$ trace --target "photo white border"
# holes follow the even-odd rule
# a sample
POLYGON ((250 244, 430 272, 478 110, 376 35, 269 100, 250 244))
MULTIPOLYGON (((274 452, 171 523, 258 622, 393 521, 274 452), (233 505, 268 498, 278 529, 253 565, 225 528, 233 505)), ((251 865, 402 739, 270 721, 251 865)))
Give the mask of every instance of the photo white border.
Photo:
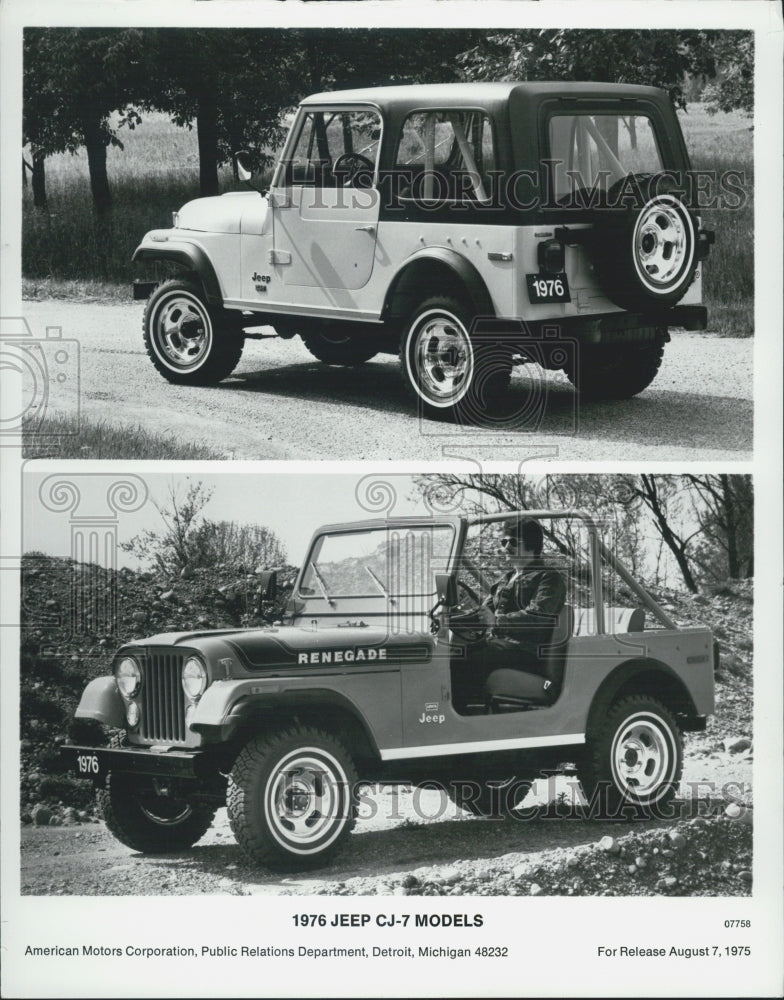
MULTIPOLYGON (((782 26, 780 4, 757 0, 574 3, 483 0, 481 4, 459 0, 346 3, 189 2, 151 3, 147 0, 24 4, 7 0, 0 11, 0 221, 0 316, 21 315, 21 183, 18 167, 21 127, 21 25, 176 25, 442 27, 447 15, 450 26, 736 28, 756 31, 755 178, 755 453, 751 463, 645 463, 647 472, 748 472, 754 474, 756 499, 754 783, 755 813, 754 887, 752 898, 702 898, 342 897, 192 897, 33 897, 20 895, 18 797, 19 735, 18 628, 0 627, 0 729, 2 733, 2 993, 6 996, 258 996, 378 996, 655 995, 777 996, 782 984, 782 624, 781 273, 782 26), (178 966, 176 960, 23 960, 23 945, 69 943, 77 927, 80 941, 125 946, 132 923, 135 944, 296 944, 398 946, 413 939, 402 932, 349 941, 346 931, 296 935, 290 917, 297 912, 434 912, 484 913, 486 922, 469 943, 509 945, 515 957, 505 962, 392 962, 384 959, 358 964, 219 959, 178 966), (598 960, 595 947, 600 943, 650 945, 661 941, 687 946, 751 944, 750 960, 598 960), (749 932, 725 931, 724 919, 751 918, 749 932)), ((19 598, 18 576, 9 570, 19 555, 21 459, 7 448, 0 448, 2 467, 0 541, 1 622, 15 621, 19 598)), ((273 475, 436 471, 440 468, 470 468, 471 463, 374 463, 234 462, 231 469, 273 475)), ((636 463, 530 462, 530 472, 639 472, 636 463)), ((161 472, 162 462, 82 462, 78 471, 161 472)), ((169 463, 172 472, 212 473, 229 471, 226 462, 169 463)), ((468 942, 455 931, 432 931, 427 943, 455 947, 468 942)), ((510 471, 510 463, 484 463, 485 471, 510 471)))

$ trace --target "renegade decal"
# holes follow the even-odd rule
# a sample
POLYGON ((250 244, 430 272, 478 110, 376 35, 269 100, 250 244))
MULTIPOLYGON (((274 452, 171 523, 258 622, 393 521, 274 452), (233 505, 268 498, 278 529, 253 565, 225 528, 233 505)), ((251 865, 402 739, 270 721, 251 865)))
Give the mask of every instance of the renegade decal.
POLYGON ((321 650, 298 653, 298 664, 312 665, 317 664, 334 664, 373 661, 385 661, 387 657, 387 651, 384 647, 379 649, 363 647, 358 647, 353 649, 333 650, 321 650))

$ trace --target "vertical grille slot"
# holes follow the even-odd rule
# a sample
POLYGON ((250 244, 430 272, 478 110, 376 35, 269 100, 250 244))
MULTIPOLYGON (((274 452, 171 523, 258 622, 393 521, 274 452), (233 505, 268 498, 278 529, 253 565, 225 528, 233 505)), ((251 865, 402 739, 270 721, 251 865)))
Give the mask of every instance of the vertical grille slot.
POLYGON ((181 684, 181 672, 184 659, 183 654, 149 650, 144 660, 141 698, 142 708, 140 735, 146 739, 165 742, 186 742, 184 695, 181 684))

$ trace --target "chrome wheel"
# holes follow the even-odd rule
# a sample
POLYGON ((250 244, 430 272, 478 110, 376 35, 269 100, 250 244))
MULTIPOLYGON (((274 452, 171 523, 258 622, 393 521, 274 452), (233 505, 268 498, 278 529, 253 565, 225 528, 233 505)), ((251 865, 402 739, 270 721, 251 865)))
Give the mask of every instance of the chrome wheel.
POLYGON ((212 323, 207 309, 197 297, 183 290, 178 290, 160 298, 151 320, 151 331, 156 352, 163 363, 179 372, 196 370, 210 354, 213 338, 212 323))
POLYGON ((264 808, 272 835, 287 851, 299 854, 321 852, 339 837, 350 817, 350 799, 349 780, 339 761, 324 749, 307 747, 293 751, 281 760, 269 778, 264 797, 264 808))
POLYGON ((474 371, 474 352, 465 326, 454 314, 438 308, 418 316, 409 333, 409 347, 405 354, 411 381, 420 396, 433 407, 444 408, 453 406, 465 396, 471 385, 474 371))
POLYGON ((650 713, 641 713, 628 717, 617 730, 611 749, 611 766, 614 781, 622 795, 630 800, 645 801, 654 801, 666 791, 675 771, 676 749, 673 735, 664 720, 650 713))
POLYGON ((643 284, 652 292, 664 292, 677 283, 689 272, 693 261, 695 248, 695 235, 691 218, 681 202, 672 195, 660 195, 644 206, 634 228, 633 235, 633 258, 636 271, 643 284))

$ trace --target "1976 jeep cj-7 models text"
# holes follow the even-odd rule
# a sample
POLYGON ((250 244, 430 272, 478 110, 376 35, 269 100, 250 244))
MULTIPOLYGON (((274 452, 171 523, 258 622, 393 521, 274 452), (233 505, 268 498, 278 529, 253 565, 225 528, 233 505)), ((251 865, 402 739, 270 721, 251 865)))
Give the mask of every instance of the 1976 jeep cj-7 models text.
MULTIPOLYGON (((267 193, 247 191, 191 201, 174 214, 174 228, 149 232, 135 252, 136 261, 169 261, 186 268, 182 280, 135 282, 135 297, 148 298, 143 334, 151 362, 169 382, 192 384, 214 383, 228 376, 238 363, 246 337, 261 337, 261 325, 286 338, 299 334, 310 351, 327 364, 359 365, 381 352, 400 354, 403 378, 423 412, 431 416, 477 416, 503 401, 513 365, 534 362, 545 368, 562 369, 585 397, 627 398, 645 389, 656 375, 670 328, 705 329, 700 267, 713 239, 694 212, 689 159, 675 111, 664 90, 638 86, 580 83, 484 83, 389 87, 314 95, 301 103, 267 193), (495 321, 485 330, 475 320, 495 321)), ((253 183, 246 156, 237 154, 239 176, 253 183)))
MULTIPOLYGON (((269 866, 300 868, 320 863, 346 839, 357 817, 357 782, 441 783, 454 800, 477 815, 508 814, 519 805, 541 770, 575 765, 591 808, 647 814, 664 807, 676 793, 682 766, 681 731, 701 729, 713 707, 714 642, 707 627, 679 628, 607 549, 590 517, 578 511, 537 511, 527 515, 552 521, 567 518, 587 557, 577 574, 564 571, 567 600, 538 651, 541 672, 483 698, 472 678, 473 662, 495 620, 485 601, 494 523, 508 514, 475 520, 454 516, 377 520, 324 527, 315 534, 280 623, 261 628, 160 635, 128 643, 115 654, 112 674, 89 682, 76 714, 120 730, 108 748, 69 746, 62 749, 77 775, 93 778, 106 825, 123 843, 143 852, 188 848, 205 833, 218 807, 226 802, 235 837, 249 857, 269 866), (610 581, 617 575, 640 602, 634 610, 606 606, 610 581)), ((521 676, 513 649, 499 675, 521 676)), ((272 574, 263 584, 268 593, 275 583, 272 574)))

